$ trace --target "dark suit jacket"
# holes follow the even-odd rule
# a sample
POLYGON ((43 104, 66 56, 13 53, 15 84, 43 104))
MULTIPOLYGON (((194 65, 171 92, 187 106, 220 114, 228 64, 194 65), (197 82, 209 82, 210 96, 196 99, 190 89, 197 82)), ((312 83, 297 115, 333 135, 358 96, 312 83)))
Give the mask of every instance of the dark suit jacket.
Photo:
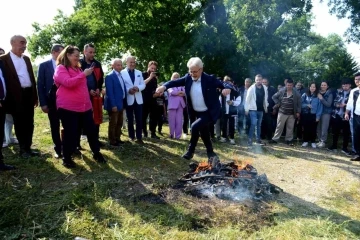
MULTIPOLYGON (((117 107, 118 111, 120 111, 126 106, 123 106, 123 102, 126 102, 126 95, 124 101, 123 100, 123 90, 118 77, 115 71, 113 69, 105 78, 105 84, 106 92, 104 104, 104 107, 106 110, 111 112, 113 107, 117 107)), ((126 89, 125 85, 125 81, 124 86, 126 89)), ((126 90, 125 88, 125 92, 126 94, 126 90)))
MULTIPOLYGON (((201 81, 202 91, 204 99, 205 104, 207 107, 210 114, 211 118, 214 123, 216 122, 220 115, 220 104, 217 92, 218 88, 222 89, 226 88, 221 81, 216 79, 216 78, 205 73, 202 73, 201 77, 201 81)), ((192 100, 190 96, 190 92, 192 85, 193 81, 190 75, 186 74, 185 76, 176 80, 170 81, 163 85, 168 89, 174 87, 186 86, 185 87, 187 102, 187 106, 190 117, 194 112, 192 105, 192 100)))
MULTIPOLYGON (((6 107, 8 113, 13 113, 16 111, 21 111, 23 106, 22 105, 22 89, 16 70, 11 58, 10 53, 0 56, 0 58, 3 62, 5 71, 4 75, 6 82, 7 93, 5 101, 6 107)), ((27 56, 23 56, 25 61, 32 85, 33 96, 32 99, 27 99, 33 102, 34 106, 38 101, 38 97, 36 88, 36 84, 34 75, 32 65, 29 58, 27 56)))
POLYGON ((48 93, 52 86, 54 82, 53 76, 54 74, 54 70, 52 62, 52 59, 49 60, 44 62, 39 65, 37 80, 38 95, 40 103, 40 106, 44 106, 48 105, 47 100, 48 93))

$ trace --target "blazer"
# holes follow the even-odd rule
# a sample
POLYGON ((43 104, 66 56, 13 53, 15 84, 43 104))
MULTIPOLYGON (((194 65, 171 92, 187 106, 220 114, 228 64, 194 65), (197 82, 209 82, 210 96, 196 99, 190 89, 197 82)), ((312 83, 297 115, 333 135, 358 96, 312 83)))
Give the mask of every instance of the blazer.
MULTIPOLYGON (((23 107, 22 104, 23 100, 22 97, 22 89, 15 67, 13 63, 9 51, 9 53, 0 56, 0 60, 2 60, 4 65, 5 72, 4 76, 6 81, 7 93, 5 100, 6 105, 6 109, 8 113, 13 113, 17 111, 21 111, 23 107)), ((32 66, 29 57, 23 55, 24 61, 25 61, 32 85, 32 93, 33 91, 32 99, 27 100, 32 101, 34 106, 38 103, 38 98, 35 79, 32 66)))
POLYGON ((41 107, 47 105, 48 98, 47 97, 50 90, 54 82, 53 77, 54 73, 53 62, 52 64, 52 59, 49 60, 44 62, 39 65, 38 73, 37 78, 37 85, 38 93, 40 104, 41 107))
POLYGON ((144 90, 146 86, 141 72, 140 71, 135 69, 134 71, 135 77, 135 79, 134 84, 132 81, 128 72, 128 69, 126 68, 121 71, 121 74, 125 82, 125 86, 127 90, 127 104, 130 106, 134 104, 135 98, 138 105, 139 104, 143 104, 143 100, 141 91, 143 91, 144 90), (136 86, 139 88, 139 92, 137 92, 134 94, 133 95, 128 93, 128 90, 132 88, 132 87, 136 86))
MULTIPOLYGON (((207 74, 203 72, 201 76, 201 86, 205 104, 208 109, 211 119, 215 124, 220 115, 220 103, 218 97, 217 90, 218 88, 222 89, 226 88, 220 80, 218 80, 213 76, 207 74)), ((185 91, 186 95, 188 112, 190 116, 194 116, 195 112, 193 109, 192 104, 190 93, 193 81, 190 75, 186 73, 186 75, 179 79, 166 82, 163 86, 167 89, 175 87, 185 86, 185 91)))
MULTIPOLYGON (((105 79, 105 83, 106 93, 104 101, 104 107, 107 111, 111 112, 113 107, 117 107, 118 111, 120 111, 126 106, 123 106, 123 90, 120 81, 123 81, 123 79, 119 79, 115 70, 113 70, 108 74, 106 75, 105 79)), ((124 81, 125 93, 126 95, 126 90, 125 83, 124 81)))
POLYGON ((168 107, 169 111, 171 109, 185 108, 186 104, 185 105, 184 97, 175 95, 180 91, 184 91, 185 89, 182 87, 176 87, 168 89, 168 94, 169 92, 168 99, 168 107))

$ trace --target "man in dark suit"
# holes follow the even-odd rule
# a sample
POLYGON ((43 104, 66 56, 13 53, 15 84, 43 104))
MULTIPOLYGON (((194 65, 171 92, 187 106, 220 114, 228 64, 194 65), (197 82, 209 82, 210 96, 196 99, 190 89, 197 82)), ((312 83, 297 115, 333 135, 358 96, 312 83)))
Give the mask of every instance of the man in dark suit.
POLYGON ((49 122, 50 122, 51 134, 54 145, 55 155, 54 153, 55 158, 61 158, 62 156, 61 152, 62 148, 61 140, 60 135, 60 120, 58 116, 56 106, 52 106, 48 104, 48 94, 53 85, 54 81, 53 77, 56 66, 56 60, 60 52, 65 48, 59 44, 53 44, 51 51, 52 58, 44 62, 39 65, 37 80, 38 94, 41 108, 43 112, 48 114, 49 122))
POLYGON ((34 107, 38 107, 38 99, 35 79, 31 62, 29 58, 23 54, 26 49, 27 40, 22 36, 16 35, 12 37, 10 41, 12 48, 10 52, 4 55, 0 56, 0 60, 3 61, 5 72, 5 77, 7 89, 7 93, 5 101, 7 113, 12 114, 15 128, 15 132, 19 142, 21 157, 26 158, 36 155, 38 155, 38 153, 31 150, 33 132, 34 130, 34 107))
POLYGON ((187 103, 188 111, 190 116, 194 113, 197 119, 191 124, 191 138, 188 150, 182 157, 189 160, 193 157, 199 137, 201 136, 207 150, 207 154, 209 158, 215 156, 210 138, 209 128, 209 124, 216 122, 220 115, 220 103, 216 92, 218 88, 222 90, 223 95, 227 95, 230 94, 231 89, 223 89, 225 88, 222 82, 218 80, 213 76, 211 76, 203 72, 203 63, 201 59, 197 57, 189 59, 187 66, 190 72, 183 77, 166 83, 162 87, 157 88, 156 92, 161 93, 170 88, 174 87, 185 86, 185 91, 188 102, 187 103))
MULTIPOLYGON (((5 117, 6 113, 5 112, 5 105, 4 101, 6 94, 6 85, 4 75, 4 68, 3 63, 0 59, 0 139, 3 139, 4 137, 4 133, 5 117)), ((3 160, 4 158, 2 152, 2 145, 1 143, 0 146, 0 171, 4 171, 11 170, 15 169, 15 167, 8 165, 5 164, 3 160)))
POLYGON ((120 140, 122 132, 121 130, 123 123, 123 115, 124 109, 126 105, 126 91, 125 84, 124 80, 121 75, 121 71, 123 68, 121 59, 114 59, 112 62, 112 66, 113 70, 105 77, 105 81, 106 93, 105 98, 104 107, 108 112, 109 115, 108 138, 111 146, 118 146, 124 142, 120 140))

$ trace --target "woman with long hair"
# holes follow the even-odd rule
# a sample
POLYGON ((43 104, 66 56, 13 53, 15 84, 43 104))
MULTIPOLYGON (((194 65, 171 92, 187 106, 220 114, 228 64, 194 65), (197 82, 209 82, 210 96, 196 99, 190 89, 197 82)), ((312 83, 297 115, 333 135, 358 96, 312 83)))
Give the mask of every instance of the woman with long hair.
POLYGON ((97 139, 95 126, 93 116, 92 106, 88 92, 86 76, 90 75, 93 71, 93 68, 88 68, 83 71, 81 70, 79 61, 80 55, 80 50, 75 46, 66 46, 57 58, 57 66, 54 75, 54 82, 58 88, 56 94, 56 103, 59 116, 61 120, 64 131, 62 142, 63 146, 63 165, 68 168, 74 168, 75 164, 71 157, 72 153, 76 150, 79 130, 79 126, 82 126, 87 136, 90 147, 93 153, 93 158, 99 162, 106 162, 100 151, 99 143, 97 139))
POLYGON ((316 131, 317 125, 319 121, 323 110, 323 106, 318 96, 318 88, 314 82, 310 84, 310 85, 307 91, 302 95, 301 104, 301 122, 304 129, 303 139, 304 141, 301 147, 307 147, 310 142, 312 148, 316 148, 316 142, 315 144, 316 136, 316 131))
POLYGON ((320 149, 321 148, 325 147, 327 138, 329 125, 330 121, 330 117, 332 112, 333 106, 333 95, 329 87, 329 85, 327 81, 322 81, 321 83, 320 90, 318 94, 319 99, 323 105, 323 111, 317 127, 317 134, 319 141, 317 145, 320 149))

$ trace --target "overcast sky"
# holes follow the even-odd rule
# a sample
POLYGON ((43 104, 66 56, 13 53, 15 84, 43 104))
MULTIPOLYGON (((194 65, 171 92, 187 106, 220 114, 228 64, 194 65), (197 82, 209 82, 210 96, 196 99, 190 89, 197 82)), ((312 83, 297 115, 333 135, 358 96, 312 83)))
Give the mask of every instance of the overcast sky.
MULTIPOLYGON (((54 0, 18 0, 14 1, 10 0, 2 0, 1 5, 2 10, 0 16, 1 27, 0 42, 0 47, 4 48, 6 52, 10 50, 10 43, 9 43, 11 36, 18 34, 27 36, 32 34, 32 23, 37 22, 41 24, 51 24, 55 15, 57 14, 57 9, 61 9, 64 13, 69 14, 73 11, 74 0, 60 0, 62 1, 54 0), (17 19, 13 16, 16 11, 17 19)), ((342 37, 350 23, 350 21, 346 19, 338 20, 336 17, 329 14, 327 5, 317 0, 313 0, 313 11, 315 18, 313 22, 314 26, 314 31, 326 37, 331 33, 337 33, 342 37)), ((356 60, 360 63, 360 45, 352 43, 353 44, 347 44, 348 51, 354 56, 356 60)))

